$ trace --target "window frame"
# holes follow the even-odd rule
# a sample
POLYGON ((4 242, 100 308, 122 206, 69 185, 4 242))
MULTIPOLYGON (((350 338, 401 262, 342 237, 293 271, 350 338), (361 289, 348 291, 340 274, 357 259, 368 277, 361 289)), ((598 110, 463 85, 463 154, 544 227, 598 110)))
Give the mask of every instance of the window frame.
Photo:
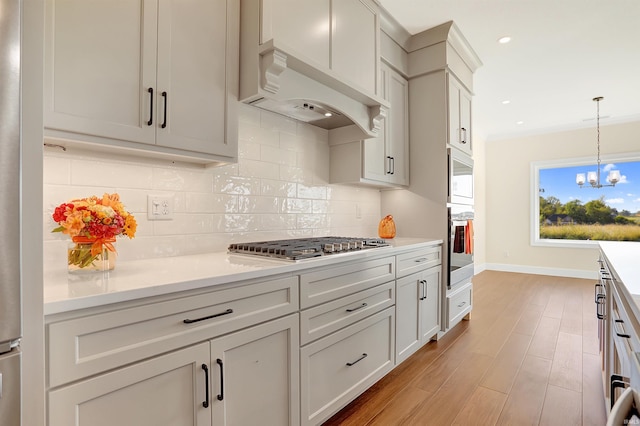
MULTIPOLYGON (((539 180, 540 174, 540 169, 544 169, 594 165, 598 160, 592 156, 590 157, 579 157, 560 159, 535 161, 530 163, 530 198, 531 202, 530 233, 530 246, 554 247, 577 248, 585 248, 592 249, 598 246, 600 240, 588 240, 544 239, 540 238, 540 223, 539 219, 540 213, 539 190, 540 184, 539 180)), ((615 154, 601 155, 601 163, 619 163, 636 161, 640 163, 640 152, 628 152, 615 154)), ((582 190, 595 190, 591 188, 585 188, 582 190)))

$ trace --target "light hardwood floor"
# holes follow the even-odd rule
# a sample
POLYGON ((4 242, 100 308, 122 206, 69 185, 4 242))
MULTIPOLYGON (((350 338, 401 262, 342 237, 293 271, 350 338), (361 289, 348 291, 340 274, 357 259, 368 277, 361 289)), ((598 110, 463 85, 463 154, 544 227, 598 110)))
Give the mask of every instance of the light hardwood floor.
POLYGON ((485 271, 474 278, 474 307, 469 321, 464 321, 438 341, 429 343, 328 421, 324 425, 384 426, 397 425, 604 425, 606 420, 597 336, 597 324, 594 301, 594 280, 577 279, 490 271, 485 271))

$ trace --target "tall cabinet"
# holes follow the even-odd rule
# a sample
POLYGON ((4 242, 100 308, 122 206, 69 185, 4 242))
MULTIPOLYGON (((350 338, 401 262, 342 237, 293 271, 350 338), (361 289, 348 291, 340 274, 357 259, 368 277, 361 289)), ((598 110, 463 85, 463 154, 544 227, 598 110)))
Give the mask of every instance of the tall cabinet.
MULTIPOLYGON (((469 313, 472 299, 471 287, 465 287, 464 300, 459 301, 460 296, 448 288, 449 219, 447 210, 449 173, 448 149, 453 149, 469 156, 473 154, 472 131, 472 108, 473 74, 481 62, 455 24, 449 22, 415 35, 408 35, 388 19, 381 22, 389 40, 386 44, 396 48, 387 50, 389 56, 406 65, 409 87, 409 131, 410 149, 409 166, 411 180, 408 189, 401 191, 387 191, 382 193, 382 213, 392 214, 398 226, 398 237, 408 236, 438 238, 446 242, 443 247, 441 324, 443 332, 469 313), (449 310, 452 302, 457 302, 461 310, 449 310), (455 315, 450 318, 449 311, 455 315)), ((383 37, 383 55, 385 45, 383 37)))
POLYGON ((237 123, 235 105, 237 101, 239 12, 237 2, 226 0, 200 0, 185 2, 174 0, 136 0, 120 2, 107 1, 47 0, 45 27, 45 61, 44 114, 45 136, 61 144, 74 143, 103 150, 123 150, 145 156, 160 156, 187 159, 202 163, 235 161, 237 154, 237 123))

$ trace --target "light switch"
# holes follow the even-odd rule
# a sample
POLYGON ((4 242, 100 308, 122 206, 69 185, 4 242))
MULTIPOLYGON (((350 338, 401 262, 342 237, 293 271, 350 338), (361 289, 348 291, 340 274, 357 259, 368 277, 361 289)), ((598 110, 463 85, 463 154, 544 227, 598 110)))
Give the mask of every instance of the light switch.
POLYGON ((171 195, 148 195, 148 209, 147 216, 149 220, 172 220, 174 213, 174 197, 171 195))

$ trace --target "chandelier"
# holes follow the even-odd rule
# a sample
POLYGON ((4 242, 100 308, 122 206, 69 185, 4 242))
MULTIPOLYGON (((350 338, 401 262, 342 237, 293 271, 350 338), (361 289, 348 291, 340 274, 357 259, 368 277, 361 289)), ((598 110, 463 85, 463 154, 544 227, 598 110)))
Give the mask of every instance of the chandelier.
POLYGON ((576 183, 582 188, 586 181, 593 188, 612 187, 621 180, 620 170, 611 170, 607 178, 608 184, 601 184, 600 177, 601 164, 600 153, 600 120, 599 103, 604 97, 596 97, 592 99, 597 103, 597 171, 589 171, 586 175, 586 179, 584 173, 578 173, 576 176, 576 183))

